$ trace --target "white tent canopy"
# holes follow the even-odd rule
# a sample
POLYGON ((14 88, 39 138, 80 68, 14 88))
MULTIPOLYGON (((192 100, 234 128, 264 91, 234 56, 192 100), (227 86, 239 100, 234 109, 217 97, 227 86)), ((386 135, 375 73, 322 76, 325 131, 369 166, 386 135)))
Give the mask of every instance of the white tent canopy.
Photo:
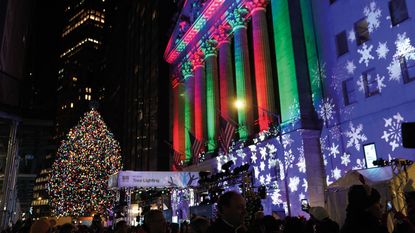
POLYGON ((413 182, 415 179, 415 166, 413 165, 406 168, 406 171, 397 172, 395 176, 391 166, 383 167, 378 167, 366 169, 349 171, 346 175, 342 177, 327 187, 326 194, 326 208, 331 218, 341 225, 343 224, 346 216, 347 198, 349 186, 362 184, 362 179, 368 185, 378 190, 382 198, 381 203, 385 206, 387 201, 391 201, 392 204, 395 210, 405 212, 403 192, 409 189, 414 190, 413 182))

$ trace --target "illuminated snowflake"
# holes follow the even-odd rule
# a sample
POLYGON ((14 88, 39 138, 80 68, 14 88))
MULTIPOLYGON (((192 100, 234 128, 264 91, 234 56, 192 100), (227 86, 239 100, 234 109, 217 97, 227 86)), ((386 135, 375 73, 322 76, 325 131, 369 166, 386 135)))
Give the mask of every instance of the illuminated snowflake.
POLYGON ((279 170, 282 171, 284 172, 280 172, 280 180, 284 180, 285 178, 284 164, 278 159, 277 160, 277 165, 279 165, 279 170))
POLYGON ((385 77, 384 76, 380 76, 378 73, 376 78, 376 82, 377 90, 378 88, 379 92, 382 92, 382 89, 386 87, 386 84, 384 84, 385 77))
POLYGON ((253 164, 255 164, 257 160, 256 152, 252 152, 251 155, 251 160, 253 164))
POLYGON ((261 160, 266 160, 267 155, 266 148, 267 147, 261 147, 259 148, 261 156, 261 160))
MULTIPOLYGON (((306 163, 304 155, 304 151, 301 155, 301 151, 300 153, 297 164, 296 164, 298 168, 299 172, 304 173, 306 172, 306 163)), ((302 146, 301 148, 297 148, 300 150, 300 149, 304 150, 302 146)))
POLYGON ((328 161, 325 153, 323 153, 323 162, 324 166, 327 166, 328 165, 328 161))
POLYGON ((337 165, 334 170, 332 170, 331 174, 332 172, 332 177, 336 180, 340 178, 341 176, 341 170, 337 168, 337 165))
POLYGON ((373 60, 374 58, 371 54, 372 48, 373 50, 373 45, 370 45, 369 48, 365 42, 360 50, 359 48, 358 51, 358 52, 361 56, 359 60, 360 65, 363 61, 365 63, 366 67, 369 65, 370 60, 373 60))
POLYGON ((366 165, 364 159, 356 159, 356 166, 353 166, 352 169, 354 170, 365 169, 366 167, 366 165))
POLYGON ((268 169, 270 169, 278 165, 277 162, 277 160, 275 159, 270 159, 268 165, 268 169))
POLYGON ((397 148, 402 145, 401 130, 401 124, 404 120, 404 119, 399 112, 398 113, 394 115, 390 118, 384 119, 385 122, 384 127, 387 129, 383 131, 383 135, 381 138, 385 140, 392 148, 392 152, 393 151, 397 148))
POLYGON ((334 182, 330 180, 330 176, 326 176, 326 181, 328 187, 330 185, 334 182))
POLYGON ((260 167, 261 171, 264 171, 265 170, 265 166, 266 166, 264 162, 265 161, 261 161, 260 163, 260 167))
MULTIPOLYGON (((365 93, 365 83, 363 79, 363 76, 360 76, 357 81, 356 83, 358 87, 358 90, 363 93, 365 93)), ((370 77, 370 75, 368 75, 368 80, 370 77)))
POLYGON ((335 110, 335 106, 333 102, 333 99, 327 98, 327 99, 322 101, 322 102, 319 106, 318 113, 320 118, 323 120, 324 124, 328 123, 328 121, 334 119, 335 110))
POLYGON ((345 67, 347 71, 348 74, 352 74, 353 75, 356 68, 356 66, 354 64, 353 60, 351 61, 347 60, 347 63, 345 67))
POLYGON ((272 194, 271 197, 273 206, 274 205, 279 205, 283 203, 282 199, 281 198, 280 189, 275 189, 272 194))
POLYGON ((392 61, 387 68, 388 69, 389 77, 389 81, 400 81, 401 74, 401 70, 400 63, 398 59, 393 59, 392 61))
POLYGON ((271 181, 272 179, 270 174, 268 174, 266 175, 265 184, 267 184, 271 183, 271 181))
POLYGON ((293 154, 292 155, 292 151, 291 149, 284 151, 284 157, 285 165, 286 169, 294 167, 293 166, 293 162, 295 158, 293 154))
POLYGON ((258 166, 254 166, 253 168, 254 172, 254 175, 256 179, 258 179, 260 171, 259 173, 259 169, 258 166))
POLYGON ((312 69, 311 71, 312 75, 312 84, 317 85, 315 86, 320 87, 326 77, 326 67, 325 69, 326 64, 324 63, 322 63, 322 65, 312 69))
POLYGON ((342 156, 341 157, 341 164, 347 166, 349 166, 347 165, 351 162, 350 158, 350 154, 349 154, 345 152, 344 152, 342 156))
POLYGON ((263 185, 265 184, 265 177, 262 175, 261 175, 259 180, 262 186, 263 185))
POLYGON ((376 50, 378 57, 378 59, 382 59, 380 58, 386 59, 387 53, 388 55, 389 50, 387 46, 387 42, 381 43, 379 41, 379 44, 376 50))
POLYGON ((273 155, 277 152, 277 148, 274 146, 276 145, 270 144, 269 143, 265 146, 268 148, 269 152, 269 154, 273 155))
POLYGON ((328 149, 327 142, 327 138, 329 137, 325 136, 324 137, 320 137, 320 143, 321 151, 324 151, 328 149))
POLYGON ((363 134, 363 125, 361 124, 357 125, 356 129, 351 121, 349 124, 349 131, 345 132, 345 134, 347 137, 348 138, 347 143, 347 148, 354 146, 356 150, 360 151, 360 149, 361 143, 367 140, 367 138, 365 134, 363 134))
POLYGON ((371 32, 372 32, 379 27, 380 23, 379 17, 380 19, 381 15, 381 10, 376 6, 376 2, 371 2, 369 6, 365 7, 363 12, 366 17, 366 20, 368 24, 368 31, 371 32))
POLYGON ((331 137, 335 140, 339 140, 341 136, 341 127, 338 125, 334 125, 336 126, 331 127, 329 130, 331 137))
POLYGON ((290 189, 291 192, 294 192, 298 190, 298 186, 300 182, 300 181, 299 177, 295 176, 294 177, 290 177, 289 179, 289 183, 288 185, 290 189))
POLYGON ((237 156, 240 158, 241 158, 242 161, 244 161, 246 156, 247 156, 242 149, 238 149, 236 152, 237 156))
POLYGON ((406 36, 406 32, 397 35, 397 39, 395 42, 396 47, 396 51, 394 55, 394 59, 398 59, 403 56, 405 56, 405 58, 415 60, 415 49, 411 44, 411 43, 410 39, 406 36))
POLYGON ((291 147, 291 144, 295 141, 291 139, 291 135, 289 134, 285 134, 283 135, 282 136, 282 143, 285 150, 287 147, 291 147))
POLYGON ((304 188, 304 192, 307 192, 308 190, 308 181, 304 178, 303 177, 303 182, 302 187, 304 188))
POLYGON ((297 120, 300 119, 300 112, 298 100, 295 97, 291 105, 289 106, 288 111, 288 117, 291 122, 292 125, 294 125, 297 120))
POLYGON ((336 158, 337 154, 340 154, 339 149, 339 145, 335 145, 333 142, 332 145, 329 149, 329 155, 330 155, 334 158, 336 158))
POLYGON ((348 32, 348 39, 350 42, 354 42, 356 40, 356 36, 353 28, 349 31, 348 32))

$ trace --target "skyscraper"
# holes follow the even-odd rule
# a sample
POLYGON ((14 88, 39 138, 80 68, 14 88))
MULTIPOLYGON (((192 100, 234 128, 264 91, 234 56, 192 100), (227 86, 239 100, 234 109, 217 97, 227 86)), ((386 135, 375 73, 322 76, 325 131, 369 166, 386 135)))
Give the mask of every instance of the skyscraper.
POLYGON ((61 37, 60 67, 58 71, 57 98, 57 117, 56 121, 58 138, 62 137, 66 132, 70 128, 76 123, 83 112, 87 110, 91 101, 102 99, 102 91, 99 78, 99 72, 101 65, 103 42, 103 34, 105 22, 105 0, 91 0, 89 1, 79 0, 77 1, 66 1, 64 5, 64 19, 61 37))

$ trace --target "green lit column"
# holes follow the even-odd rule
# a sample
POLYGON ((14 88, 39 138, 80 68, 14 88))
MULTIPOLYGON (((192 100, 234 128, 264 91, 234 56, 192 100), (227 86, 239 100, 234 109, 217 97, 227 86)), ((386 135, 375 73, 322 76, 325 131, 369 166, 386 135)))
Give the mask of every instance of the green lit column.
POLYGON ((238 113, 239 135, 242 139, 246 138, 254 133, 254 119, 253 114, 256 109, 253 106, 251 79, 251 73, 249 59, 249 54, 246 23, 245 16, 250 12, 244 8, 238 8, 233 11, 228 20, 233 29, 234 37, 234 51, 235 73, 236 95, 237 100, 245 102, 245 108, 237 108, 238 113))
POLYGON ((217 51, 216 47, 218 43, 214 40, 210 39, 203 44, 203 48, 205 56, 206 82, 206 90, 207 124, 208 146, 208 150, 211 151, 215 149, 217 140, 219 124, 218 120, 219 114, 218 110, 219 108, 219 102, 218 79, 217 51))
POLYGON ((191 62, 185 61, 182 65, 181 69, 184 80, 185 87, 184 96, 184 130, 185 144, 186 158, 190 160, 191 150, 191 144, 189 135, 187 131, 194 132, 194 83, 193 68, 191 62))

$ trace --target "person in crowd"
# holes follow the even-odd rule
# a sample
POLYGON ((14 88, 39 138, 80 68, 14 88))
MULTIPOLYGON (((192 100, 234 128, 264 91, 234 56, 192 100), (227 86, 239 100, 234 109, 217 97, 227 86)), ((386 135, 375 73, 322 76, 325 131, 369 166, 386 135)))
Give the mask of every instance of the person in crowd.
POLYGON ((283 233, 301 233, 305 232, 305 220, 301 218, 297 217, 286 217, 284 223, 283 229, 283 233))
POLYGON ((33 224, 32 224, 30 229, 30 233, 48 233, 50 230, 50 225, 48 221, 43 219, 35 221, 33 224))
POLYGON ((129 228, 126 221, 122 220, 124 221, 120 221, 116 223, 115 228, 115 233, 128 233, 129 228))
POLYGON ((309 212, 310 216, 310 220, 311 222, 312 220, 313 224, 314 233, 339 233, 339 226, 336 222, 329 218, 329 216, 327 212, 324 207, 318 206, 316 207, 310 207, 309 212))
POLYGON ((263 228, 263 232, 266 233, 281 233, 281 229, 282 221, 278 219, 278 220, 274 217, 271 215, 265 215, 262 220, 263 228))
POLYGON ((246 213, 246 204, 245 200, 242 195, 233 191, 229 191, 220 196, 217 204, 218 218, 209 228, 208 233, 224 233, 247 232, 247 229, 244 224, 244 220, 246 213))
POLYGON ((346 211, 346 217, 345 222, 340 232, 343 233, 387 233, 388 231, 383 219, 383 213, 382 206, 380 202, 381 197, 377 190, 366 185, 354 185, 350 187, 348 194, 348 205, 346 211))
POLYGON ((406 191, 405 194, 405 198, 407 210, 407 214, 406 217, 403 213, 399 212, 395 213, 394 216, 397 221, 396 220, 397 223, 394 230, 394 233, 415 233, 415 191, 411 190, 412 191, 406 191))
POLYGON ((163 211, 157 210, 150 210, 145 214, 144 221, 144 226, 143 224, 144 230, 148 233, 166 233, 167 231, 167 224, 162 212, 163 211))
POLYGON ((76 231, 76 227, 70 223, 67 223, 63 225, 60 228, 59 233, 75 233, 76 231))
POLYGON ((207 233, 208 229, 210 225, 210 224, 209 220, 205 218, 200 216, 197 216, 193 218, 190 224, 191 233, 207 233))
POLYGON ((104 231, 104 226, 102 221, 101 216, 100 214, 95 214, 92 221, 90 228, 92 232, 93 233, 103 233, 104 231))

